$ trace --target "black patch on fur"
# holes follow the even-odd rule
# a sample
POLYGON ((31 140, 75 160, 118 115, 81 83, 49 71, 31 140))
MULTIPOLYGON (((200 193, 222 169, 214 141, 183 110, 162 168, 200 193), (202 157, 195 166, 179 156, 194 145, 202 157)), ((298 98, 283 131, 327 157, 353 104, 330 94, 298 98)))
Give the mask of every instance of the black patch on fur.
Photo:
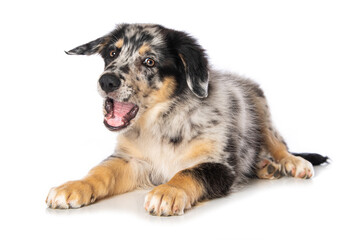
POLYGON ((181 135, 178 136, 170 138, 169 143, 170 143, 176 146, 177 145, 178 145, 182 142, 183 138, 181 135))
POLYGON ((204 126, 198 124, 192 123, 194 122, 190 121, 191 134, 191 138, 190 142, 191 141, 203 134, 203 132, 204 126))
POLYGON ((220 122, 217 120, 211 120, 210 123, 212 126, 215 126, 219 124, 220 122))
POLYGON ((177 101, 173 101, 169 107, 168 107, 167 111, 166 111, 162 114, 162 118, 165 119, 169 117, 169 116, 174 110, 177 104, 177 101))
POLYGON ((237 166, 238 164, 239 159, 238 158, 235 153, 231 153, 230 155, 226 160, 229 165, 233 167, 237 166))
POLYGON ((123 99, 124 102, 126 102, 130 99, 130 95, 129 97, 123 99))
POLYGON ((315 166, 318 165, 325 163, 326 163, 329 158, 327 156, 323 156, 319 154, 313 153, 290 153, 294 155, 294 156, 298 156, 303 158, 310 162, 311 164, 315 166))
POLYGON ((236 153, 238 152, 238 148, 240 139, 239 140, 240 136, 239 130, 234 127, 228 129, 227 140, 226 146, 224 150, 224 151, 229 152, 236 153))
POLYGON ((239 160, 237 156, 238 156, 238 144, 239 140, 236 135, 238 134, 235 134, 239 131, 237 131, 230 133, 227 137, 227 141, 224 150, 224 152, 229 153, 229 157, 225 160, 227 161, 229 165, 233 166, 233 167, 237 165, 239 160))
POLYGON ((151 42, 149 41, 153 40, 154 36, 146 32, 142 32, 138 30, 140 32, 136 34, 130 37, 131 38, 127 41, 131 42, 131 44, 129 47, 130 52, 134 53, 136 51, 146 42, 151 42))
POLYGON ((116 67, 115 65, 111 64, 107 66, 106 69, 107 70, 115 71, 116 67))
POLYGON ((149 73, 151 74, 146 74, 147 79, 148 83, 149 81, 150 87, 154 88, 157 86, 154 85, 154 81, 152 81, 155 76, 155 73, 149 73))
POLYGON ((154 36, 148 33, 144 32, 140 34, 140 36, 135 43, 138 42, 138 46, 140 47, 146 42, 151 42, 154 38, 154 36))
POLYGON ((221 112, 216 108, 214 108, 213 112, 218 116, 222 116, 221 112))
POLYGON ((204 196, 202 196, 201 200, 206 199, 210 199, 222 197, 228 195, 233 184, 235 179, 235 177, 227 166, 219 163, 203 163, 194 168, 188 169, 182 171, 183 174, 189 174, 195 178, 204 188, 204 196))
POLYGON ((122 39, 124 40, 124 44, 127 43, 127 39, 124 38, 127 38, 123 36, 125 36, 125 32, 130 25, 131 24, 123 24, 121 25, 112 31, 112 32, 108 35, 112 37, 112 43, 116 43, 118 41, 116 40, 122 39))
POLYGON ((125 65, 121 67, 120 66, 120 71, 121 71, 126 74, 128 74, 130 69, 127 63, 126 65, 125 65))
POLYGON ((187 77, 191 82, 193 88, 192 90, 195 95, 199 97, 205 97, 208 93, 208 89, 204 87, 208 81, 208 63, 206 55, 204 49, 198 44, 196 40, 187 34, 183 32, 162 28, 162 33, 165 39, 167 46, 169 55, 172 56, 172 61, 176 66, 179 73, 182 73, 181 81, 186 84, 187 77))
POLYGON ((125 77, 120 74, 118 76, 121 80, 125 81, 125 77))
POLYGON ((179 96, 183 93, 184 93, 186 88, 187 88, 186 80, 184 76, 183 70, 179 67, 181 63, 177 61, 175 56, 166 51, 165 50, 164 56, 165 60, 158 63, 158 72, 159 80, 162 81, 167 77, 171 76, 172 78, 173 76, 176 81, 176 86, 174 92, 171 97, 175 96, 179 96))
MULTIPOLYGON (((253 125, 251 128, 247 128, 245 132, 241 133, 241 139, 243 142, 240 149, 239 148, 240 154, 240 163, 241 159, 248 158, 254 159, 253 163, 251 167, 247 173, 243 173, 245 177, 252 178, 256 177, 256 169, 257 169, 256 165, 259 160, 259 156, 262 146, 264 145, 262 135, 261 126, 262 122, 256 108, 256 104, 253 99, 249 97, 245 97, 244 99, 248 104, 249 108, 247 109, 252 117, 253 115, 253 125), (253 151, 248 151, 251 149, 253 151)), ((237 121, 232 125, 236 126, 237 121)))
POLYGON ((231 94, 229 98, 229 106, 232 111, 237 117, 238 112, 239 114, 240 108, 239 102, 238 100, 235 96, 234 94, 231 94))
MULTIPOLYGON (((104 59, 106 69, 109 65, 109 64, 115 60, 119 54, 121 50, 121 49, 118 48, 113 45, 107 45, 109 46, 105 47, 101 54, 102 54, 103 59, 104 59), (116 51, 116 55, 115 57, 111 57, 110 54, 111 51, 116 51)), ((113 70, 115 70, 114 68, 113 70)))

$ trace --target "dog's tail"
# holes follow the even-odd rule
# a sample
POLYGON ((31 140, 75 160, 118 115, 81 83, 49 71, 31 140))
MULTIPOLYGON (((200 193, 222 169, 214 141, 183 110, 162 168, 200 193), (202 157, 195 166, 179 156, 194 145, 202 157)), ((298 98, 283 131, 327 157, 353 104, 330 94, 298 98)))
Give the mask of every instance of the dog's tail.
POLYGON ((327 156, 323 156, 319 154, 313 153, 290 153, 294 155, 294 156, 298 156, 303 158, 310 162, 313 166, 319 165, 325 163, 327 163, 329 159, 327 156))

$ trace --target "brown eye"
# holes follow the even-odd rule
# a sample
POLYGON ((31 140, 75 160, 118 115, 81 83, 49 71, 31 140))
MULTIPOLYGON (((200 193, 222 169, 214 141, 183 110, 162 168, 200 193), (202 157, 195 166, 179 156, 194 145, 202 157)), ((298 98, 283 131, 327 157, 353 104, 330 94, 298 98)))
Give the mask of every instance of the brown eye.
POLYGON ((111 50, 109 54, 111 58, 115 57, 117 55, 117 51, 116 50, 112 50, 112 52, 111 50))
POLYGON ((145 65, 149 67, 153 67, 155 64, 155 60, 154 60, 151 58, 146 58, 144 62, 145 65))

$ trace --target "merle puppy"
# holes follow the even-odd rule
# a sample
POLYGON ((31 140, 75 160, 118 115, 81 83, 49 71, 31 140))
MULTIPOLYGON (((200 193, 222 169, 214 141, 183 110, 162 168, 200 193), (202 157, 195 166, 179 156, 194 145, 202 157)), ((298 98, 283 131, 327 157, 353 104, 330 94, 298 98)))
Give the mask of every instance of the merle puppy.
POLYGON ((316 154, 290 154, 284 140, 272 124, 269 109, 263 92, 255 82, 239 76, 210 69, 203 48, 191 37, 186 33, 168 29, 158 25, 134 24, 122 24, 109 34, 68 51, 69 55, 85 55, 100 54, 105 62, 105 69, 98 81, 98 91, 104 99, 104 124, 109 130, 118 132, 118 140, 113 154, 89 171, 88 175, 77 181, 71 181, 50 190, 46 203, 50 208, 78 208, 103 198, 141 188, 154 188, 146 195, 145 208, 151 214, 165 216, 180 215, 199 201, 225 196, 242 184, 255 177, 270 179, 286 176, 301 178, 310 178, 315 174, 311 163, 318 164, 325 162, 327 158, 316 154))

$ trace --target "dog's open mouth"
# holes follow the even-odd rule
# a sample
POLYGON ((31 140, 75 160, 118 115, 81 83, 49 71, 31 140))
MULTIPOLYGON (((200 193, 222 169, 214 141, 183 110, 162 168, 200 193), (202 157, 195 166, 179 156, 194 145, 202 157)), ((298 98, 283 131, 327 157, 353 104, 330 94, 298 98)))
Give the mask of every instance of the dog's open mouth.
POLYGON ((110 130, 112 131, 116 131, 125 128, 129 125, 131 120, 135 117, 139 109, 139 107, 135 104, 128 102, 119 102, 110 98, 106 98, 105 103, 105 109, 106 113, 104 121, 105 126, 110 130))

